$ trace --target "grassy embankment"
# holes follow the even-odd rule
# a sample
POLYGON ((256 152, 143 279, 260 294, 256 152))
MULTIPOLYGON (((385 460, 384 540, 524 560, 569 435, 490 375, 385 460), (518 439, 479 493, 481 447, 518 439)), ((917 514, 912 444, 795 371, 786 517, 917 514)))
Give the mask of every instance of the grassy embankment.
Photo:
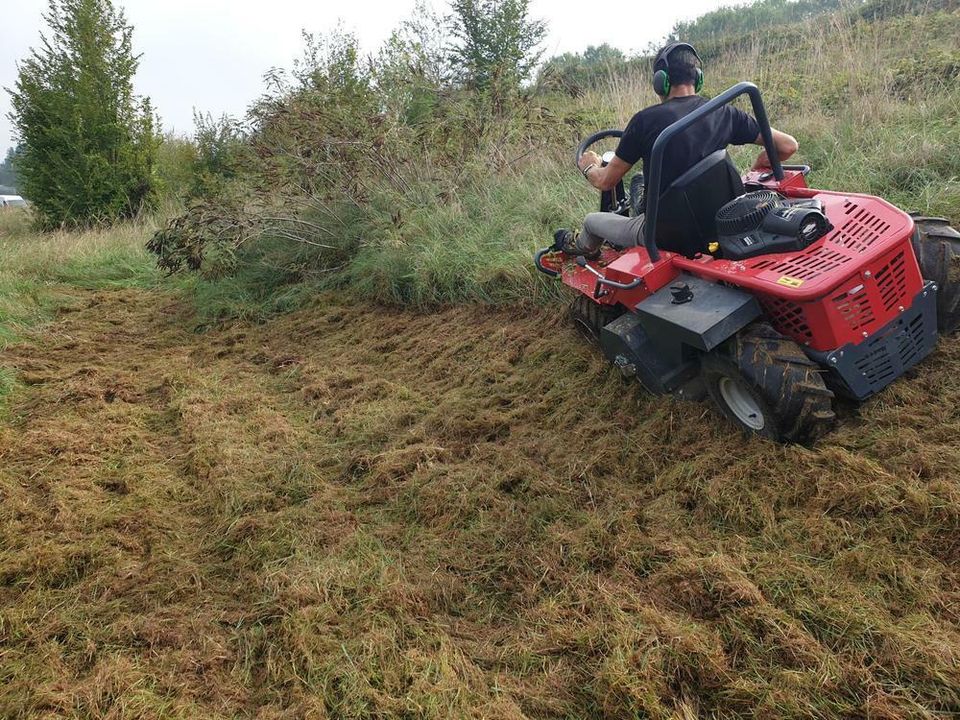
MULTIPOLYGON (((0 431, 0 716, 147 718, 246 717, 937 717, 960 709, 960 554, 958 347, 951 342, 811 450, 742 440, 704 406, 648 397, 616 376, 563 325, 560 311, 467 306, 420 314, 316 295, 317 287, 355 288, 376 300, 512 302, 549 292, 529 270, 529 252, 551 228, 587 210, 595 198, 568 169, 568 148, 558 146, 494 174, 478 163, 476 181, 441 199, 426 192, 393 223, 394 204, 372 207, 358 222, 367 239, 334 284, 277 243, 228 282, 199 281, 185 297, 160 288, 141 247, 150 226, 76 235, 33 236, 16 219, 3 221, 0 320, 6 335, 0 358, 25 383, 0 431), (195 334, 222 310, 258 318, 302 304, 307 308, 261 325, 239 323, 195 334), (55 305, 69 309, 38 334, 28 329, 54 317, 55 305)), ((957 35, 956 14, 854 26, 834 18, 799 32, 811 53, 755 54, 711 62, 711 91, 747 76, 767 87, 775 124, 798 134, 818 184, 878 192, 906 206, 958 216, 956 86, 906 100, 892 94, 906 36, 946 45, 957 35), (832 95, 821 80, 828 61, 838 84, 832 95)), ((590 127, 620 122, 649 97, 645 77, 623 79, 583 101, 590 127)))
MULTIPOLYGON (((291 249, 289 242, 264 240, 240 255, 247 265, 230 279, 200 284, 204 307, 217 307, 227 314, 256 317, 291 308, 320 289, 337 288, 377 301, 419 306, 477 301, 505 305, 556 299, 555 288, 531 269, 531 251, 549 242, 553 228, 577 224, 597 203, 596 195, 572 169, 571 153, 578 137, 599 127, 623 126, 635 110, 656 101, 645 73, 614 74, 580 99, 544 96, 536 147, 489 140, 463 167, 433 166, 419 155, 392 163, 388 174, 378 166, 356 181, 369 190, 364 207, 330 205, 312 219, 326 226, 325 241, 342 247, 333 260, 312 248, 291 249), (550 125, 551 117, 564 118, 568 125, 550 125), (402 185, 387 181, 400 175, 402 185)), ((817 186, 878 194, 907 209, 960 219, 960 83, 957 79, 960 10, 866 21, 854 11, 836 13, 784 28, 765 28, 751 36, 706 46, 706 94, 716 93, 742 79, 755 81, 764 92, 773 124, 798 136, 802 150, 795 159, 815 168, 808 181, 817 186)), ((747 166, 758 150, 753 147, 735 150, 736 161, 747 166)))

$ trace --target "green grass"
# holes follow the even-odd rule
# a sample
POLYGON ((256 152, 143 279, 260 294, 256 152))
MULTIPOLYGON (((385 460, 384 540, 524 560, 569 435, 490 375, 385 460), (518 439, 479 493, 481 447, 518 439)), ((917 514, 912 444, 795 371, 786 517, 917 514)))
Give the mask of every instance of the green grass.
MULTIPOLYGON (((81 232, 38 232, 34 228, 28 211, 14 210, 0 213, 0 301, 0 350, 22 338, 26 331, 50 319, 55 311, 65 300, 64 288, 94 289, 155 286, 161 279, 152 258, 144 249, 144 243, 156 226, 155 220, 147 220, 81 232)), ((14 375, 9 369, 0 366, 0 412, 14 387, 14 375)))
POLYGON ((560 299, 559 287, 534 269, 531 258, 536 250, 551 243, 552 230, 593 210, 597 198, 583 190, 581 178, 559 159, 551 156, 500 174, 481 173, 452 198, 436 192, 437 185, 423 182, 404 197, 385 190, 375 193, 365 208, 337 206, 337 236, 331 241, 337 250, 320 250, 266 234, 242 253, 235 273, 187 278, 198 311, 210 324, 229 319, 260 320, 302 307, 323 291, 334 290, 356 297, 403 307, 423 307, 476 302, 499 305, 533 301, 548 302, 560 299))
POLYGON ((455 198, 438 198, 423 187, 420 200, 402 215, 399 222, 385 222, 386 214, 370 216, 363 230, 364 241, 339 280, 364 296, 402 305, 426 306, 468 302, 509 304, 535 297, 550 298, 552 284, 534 270, 531 259, 534 251, 551 243, 552 230, 591 210, 596 198, 582 192, 581 179, 568 167, 549 157, 507 173, 490 176, 482 175, 461 189, 455 198))
MULTIPOLYGON (((315 197, 303 199, 304 215, 322 227, 322 243, 335 245, 335 251, 290 242, 267 233, 238 253, 237 271, 217 279, 194 279, 197 306, 211 319, 267 317, 299 307, 324 290, 334 289, 381 303, 422 308, 473 302, 505 306, 557 302, 558 288, 532 268, 531 253, 551 243, 554 228, 580 225, 585 214, 597 208, 598 197, 573 168, 570 155, 579 137, 600 127, 624 126, 635 111, 656 101, 645 73, 614 75, 580 99, 540 96, 542 119, 535 146, 492 140, 456 166, 432 165, 419 156, 398 159, 392 172, 405 176, 403 183, 389 182, 381 173, 358 178, 367 196, 356 206, 315 197), (310 208, 327 203, 321 215, 310 208)), ((808 180, 814 187, 876 194, 903 208, 960 220, 960 128, 956 108, 960 106, 960 83, 939 77, 960 32, 960 12, 942 12, 867 22, 854 13, 835 13, 753 37, 709 64, 705 92, 713 95, 741 80, 752 80, 762 88, 773 125, 798 136, 802 150, 793 160, 814 167, 808 180), (905 36, 923 44, 920 52, 905 36)), ((751 163, 759 148, 734 148, 734 157, 743 168, 751 163)))

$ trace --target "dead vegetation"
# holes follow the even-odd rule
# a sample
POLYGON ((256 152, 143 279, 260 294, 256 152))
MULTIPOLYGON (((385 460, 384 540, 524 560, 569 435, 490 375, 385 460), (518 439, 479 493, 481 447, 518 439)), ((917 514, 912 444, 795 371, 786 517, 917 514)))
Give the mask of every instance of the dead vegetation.
POLYGON ((553 310, 526 316, 470 306, 425 315, 338 302, 334 297, 272 323, 197 333, 187 304, 165 291, 77 291, 56 322, 0 355, 23 382, 0 429, 0 716, 148 718, 581 717, 934 717, 960 711, 960 583, 956 570, 960 549, 957 347, 948 339, 920 370, 842 421, 839 431, 812 450, 741 439, 706 406, 647 397, 605 367, 553 310))

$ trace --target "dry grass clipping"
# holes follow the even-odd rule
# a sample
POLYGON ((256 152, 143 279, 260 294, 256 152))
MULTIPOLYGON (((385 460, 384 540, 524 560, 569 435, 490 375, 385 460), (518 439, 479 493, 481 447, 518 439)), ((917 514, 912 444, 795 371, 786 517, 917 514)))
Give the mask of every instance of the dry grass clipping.
POLYGON ((25 383, 0 430, 0 715, 7 717, 509 718, 580 717, 931 717, 960 711, 958 429, 960 353, 950 338, 919 369, 842 422, 840 429, 814 450, 743 439, 706 406, 650 397, 622 381, 551 312, 526 317, 472 306, 425 315, 325 302, 267 325, 194 333, 189 311, 169 294, 131 291, 75 292, 72 305, 50 328, 0 354, 25 383))

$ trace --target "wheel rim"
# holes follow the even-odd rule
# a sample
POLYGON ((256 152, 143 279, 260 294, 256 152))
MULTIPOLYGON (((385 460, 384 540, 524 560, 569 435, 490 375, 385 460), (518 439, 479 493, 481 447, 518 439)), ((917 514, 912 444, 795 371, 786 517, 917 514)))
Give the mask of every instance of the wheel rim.
POLYGON ((724 377, 719 380, 719 391, 728 408, 741 423, 752 430, 759 431, 765 427, 765 419, 762 410, 753 395, 739 382, 730 378, 724 377))

